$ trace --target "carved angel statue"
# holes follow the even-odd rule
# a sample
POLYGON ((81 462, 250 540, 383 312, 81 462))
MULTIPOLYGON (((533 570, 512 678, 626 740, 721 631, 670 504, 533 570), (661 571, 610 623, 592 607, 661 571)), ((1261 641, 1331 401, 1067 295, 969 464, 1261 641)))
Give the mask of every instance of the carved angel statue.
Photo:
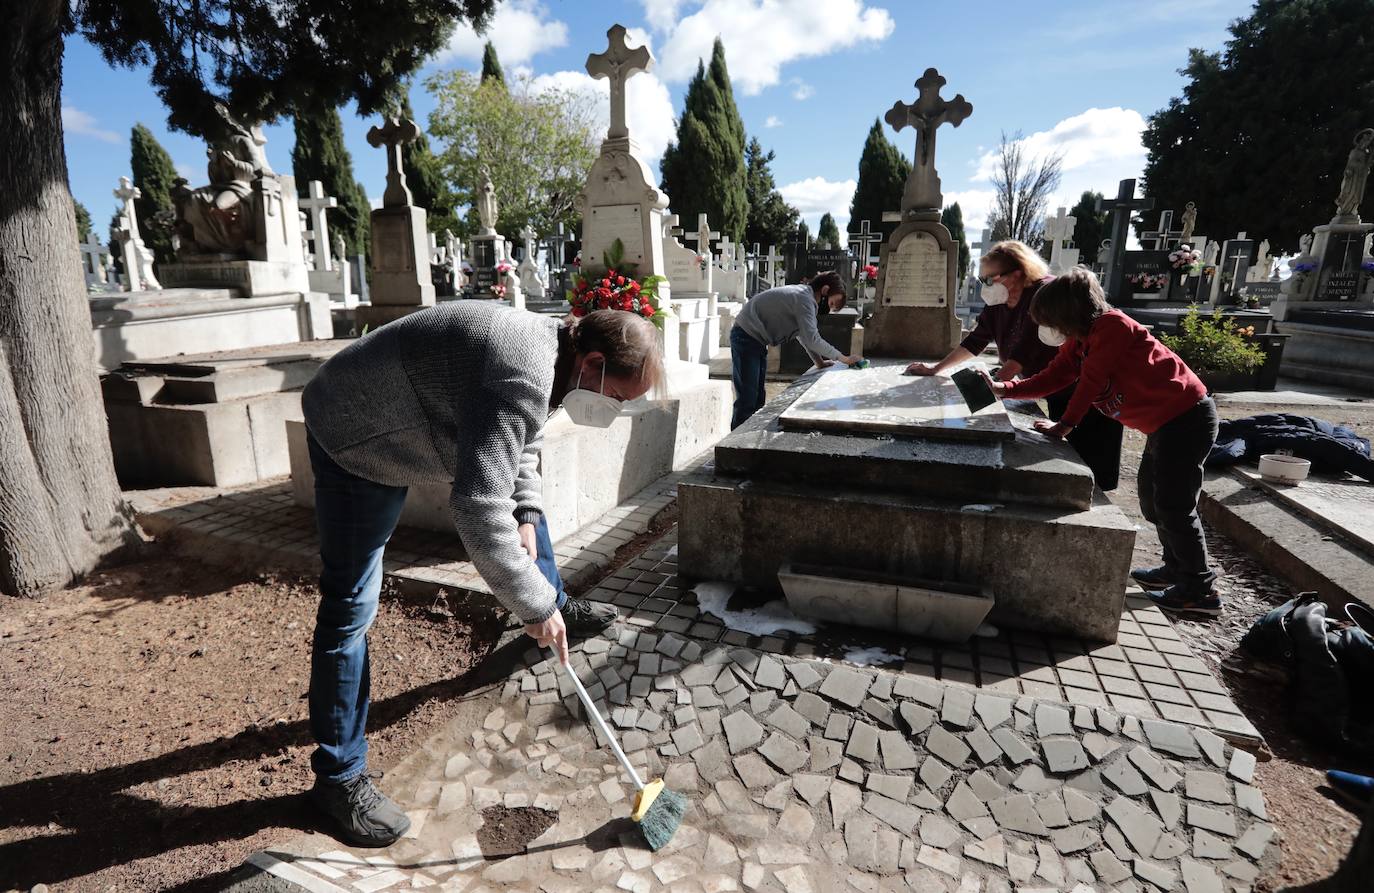
POLYGON ((494 232, 499 210, 494 186, 487 170, 483 168, 480 173, 480 179, 477 191, 476 204, 481 228, 484 233, 494 232))
POLYGON ((1337 217, 1358 216, 1358 209, 1363 199, 1368 177, 1374 162, 1374 128, 1366 128, 1355 135, 1353 148, 1349 154, 1342 178, 1341 188, 1336 201, 1337 217))
POLYGON ((184 179, 178 179, 172 192, 177 214, 176 231, 181 243, 180 254, 241 253, 254 235, 254 218, 252 212, 254 179, 275 176, 262 149, 266 141, 258 125, 246 126, 235 118, 222 103, 215 103, 215 109, 222 122, 221 131, 207 150, 210 185, 191 189, 184 179))
POLYGON ((1182 227, 1180 237, 1182 243, 1191 243, 1196 223, 1197 210, 1194 202, 1187 202, 1181 217, 1181 223, 1182 227))

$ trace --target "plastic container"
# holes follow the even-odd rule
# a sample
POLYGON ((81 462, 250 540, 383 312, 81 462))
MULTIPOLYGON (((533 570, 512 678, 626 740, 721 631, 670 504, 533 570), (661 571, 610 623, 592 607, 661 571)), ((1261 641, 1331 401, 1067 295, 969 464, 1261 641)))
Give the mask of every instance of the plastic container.
POLYGON ((1274 454, 1261 455, 1259 466, 1259 474, 1265 481, 1290 485, 1297 484, 1307 478, 1311 467, 1311 461, 1290 455, 1274 454))

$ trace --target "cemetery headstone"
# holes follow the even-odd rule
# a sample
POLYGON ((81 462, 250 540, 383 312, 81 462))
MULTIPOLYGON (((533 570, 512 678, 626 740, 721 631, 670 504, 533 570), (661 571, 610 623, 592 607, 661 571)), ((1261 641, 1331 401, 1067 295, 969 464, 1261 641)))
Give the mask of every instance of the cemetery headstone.
POLYGON ((387 178, 382 207, 371 212, 372 249, 371 254, 371 306, 358 308, 356 320, 360 330, 365 327, 373 329, 420 309, 435 304, 436 296, 430 273, 426 210, 413 205, 402 163, 402 146, 418 138, 420 131, 413 121, 388 117, 381 126, 374 126, 367 132, 367 141, 375 148, 385 147, 387 158, 387 178))
POLYGON ((677 215, 665 216, 664 252, 665 264, 672 292, 675 296, 708 295, 714 292, 713 280, 714 264, 709 261, 710 240, 720 235, 710 230, 704 213, 699 215, 696 239, 697 244, 706 246, 706 254, 699 253, 699 249, 688 248, 674 233, 678 219, 677 215))
POLYGON ((84 243, 79 244, 79 253, 82 263, 83 273, 88 290, 93 291, 106 291, 118 283, 113 281, 111 266, 111 255, 106 246, 92 230, 84 243))
POLYGON ((142 240, 138 225, 134 200, 141 197, 141 190, 133 185, 128 177, 121 176, 119 186, 112 194, 121 201, 122 205, 115 236, 121 247, 121 257, 129 291, 158 290, 162 288, 153 271, 153 253, 142 240))
POLYGON ((1122 261, 1127 242, 1128 229, 1134 212, 1153 208, 1154 200, 1146 197, 1135 198, 1135 179, 1120 180, 1117 196, 1113 199, 1097 199, 1096 212, 1111 212, 1110 244, 1103 242, 1103 252, 1099 253, 1099 261, 1103 262, 1105 281, 1104 285, 1108 299, 1114 303, 1120 301, 1124 292, 1124 269, 1122 261))
POLYGON ((904 189, 900 210, 902 219, 882 253, 876 295, 877 307, 865 333, 865 351, 873 356, 936 357, 947 353, 960 339, 960 323, 954 312, 958 251, 947 228, 940 223, 943 196, 935 163, 936 136, 941 125, 958 126, 973 113, 972 105, 959 93, 950 101, 939 96, 946 81, 935 68, 928 68, 915 84, 919 95, 913 103, 896 102, 884 118, 897 132, 910 126, 917 134, 913 163, 904 189))
POLYGON ((1122 306, 1130 306, 1145 302, 1168 301, 1173 273, 1168 251, 1162 250, 1124 251, 1121 260, 1123 291, 1113 303, 1122 306))
POLYGON ((479 231, 471 237, 473 274, 471 278, 473 298, 497 298, 500 290, 494 288, 502 283, 502 277, 497 268, 507 259, 506 239, 495 230, 500 208, 488 170, 482 167, 477 187, 475 203, 479 219, 479 231))
POLYGON ((1212 288, 1212 301, 1213 305, 1235 303, 1244 284, 1256 246, 1255 240, 1249 239, 1247 233, 1241 232, 1235 238, 1227 240, 1223 243, 1212 288))
POLYGON ((1067 215, 1065 207, 1059 207, 1055 216, 1045 221, 1045 239, 1049 242, 1051 251, 1050 262, 1050 270, 1053 275, 1060 275, 1078 264, 1079 253, 1077 248, 1066 247, 1066 243, 1071 243, 1076 225, 1076 217, 1067 215))
POLYGON ((532 227, 527 224, 520 234, 524 244, 524 255, 518 267, 521 289, 527 297, 540 301, 545 300, 547 293, 547 280, 543 270, 537 262, 536 234, 532 227))
POLYGON ((1155 250, 1167 250, 1182 242, 1183 230, 1175 231, 1171 229, 1173 214, 1173 210, 1165 210, 1161 214, 1157 230, 1142 233, 1142 241, 1150 241, 1155 250))
POLYGON ((348 264, 342 262, 344 248, 341 234, 336 231, 332 240, 326 212, 337 207, 337 198, 326 195, 321 181, 313 180, 307 184, 307 197, 298 201, 307 220, 303 234, 307 243, 308 280, 312 291, 328 294, 331 302, 349 307, 356 303, 351 294, 351 271, 348 264))

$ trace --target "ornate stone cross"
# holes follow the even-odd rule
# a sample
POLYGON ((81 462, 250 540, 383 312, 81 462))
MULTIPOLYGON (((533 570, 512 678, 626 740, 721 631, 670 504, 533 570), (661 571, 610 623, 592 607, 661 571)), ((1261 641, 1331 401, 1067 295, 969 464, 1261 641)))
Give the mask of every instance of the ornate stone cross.
POLYGON ((1169 243, 1182 239, 1184 230, 1171 230, 1173 215, 1173 210, 1165 210, 1161 212, 1157 230, 1144 232, 1140 238, 1153 240, 1154 250, 1167 250, 1173 246, 1169 243))
MULTIPOLYGON (((1128 228, 1134 211, 1151 209, 1155 205, 1152 198, 1143 197, 1138 199, 1134 197, 1136 179, 1126 179, 1119 182, 1118 194, 1115 199, 1098 198, 1096 206, 1096 213, 1111 212, 1110 250, 1105 259, 1107 281, 1106 286, 1109 299, 1118 297, 1124 273, 1120 258, 1125 249, 1128 228)), ((1099 264, 1104 262, 1103 254, 1099 254, 1099 264)))
POLYGON ((1051 242, 1053 248, 1058 248, 1061 242, 1072 240, 1073 235, 1076 224, 1076 217, 1067 215, 1065 207, 1059 207, 1055 216, 1046 220, 1044 230, 1045 238, 1051 242))
POLYGON ((586 71, 595 79, 608 78, 610 85, 610 122, 606 139, 628 139, 629 135, 626 120, 626 104, 625 85, 627 80, 636 73, 651 71, 653 56, 645 45, 630 49, 626 43, 626 28, 617 24, 608 30, 608 49, 602 53, 589 55, 586 62, 586 71))
POLYGON ((536 255, 535 243, 538 237, 538 235, 528 223, 521 231, 519 236, 523 239, 525 257, 530 263, 534 263, 536 255))
POLYGON ((366 135, 368 143, 374 147, 386 146, 388 167, 386 188, 383 197, 383 207, 403 207, 412 204, 412 195, 407 185, 402 163, 402 145, 418 139, 420 132, 416 124, 408 119, 387 118, 381 126, 373 126, 366 135))
POLYGON ((767 270, 765 277, 770 284, 776 284, 778 279, 780 263, 785 259, 782 255, 777 252, 775 246, 770 245, 768 252, 764 258, 767 264, 767 270))
POLYGON ((113 191, 114 197, 120 199, 122 204, 121 214, 127 218, 127 226, 137 237, 138 229, 134 201, 141 197, 141 190, 132 184, 131 179, 122 175, 119 179, 119 187, 113 191))
POLYGON ((107 269, 110 254, 107 248, 100 240, 93 230, 88 233, 86 242, 78 244, 83 263, 83 268, 87 285, 105 286, 108 282, 108 274, 107 269))
POLYGON ((903 213, 935 210, 937 217, 943 203, 940 181, 935 166, 935 148, 937 129, 946 122, 957 128, 973 111, 972 105, 960 94, 947 101, 939 97, 940 90, 947 82, 932 66, 914 83, 918 90, 918 97, 914 103, 906 104, 898 100, 884 118, 897 132, 910 125, 916 132, 916 146, 912 169, 907 181, 903 196, 901 209, 903 213))
POLYGON ((665 239, 672 238, 681 238, 683 231, 679 224, 680 220, 679 215, 670 213, 663 216, 663 236, 665 239))
POLYGON ((694 236, 697 254, 711 255, 711 243, 720 237, 720 233, 710 229, 706 212, 701 212, 698 216, 697 230, 694 236))
POLYGON ((857 260, 860 265, 868 265, 872 250, 872 246, 882 242, 884 237, 881 232, 875 233, 871 231, 871 225, 868 219, 860 221, 859 230, 849 238, 849 244, 857 248, 857 260))
POLYGON ((315 270, 326 271, 333 269, 331 255, 332 245, 330 241, 327 226, 326 209, 337 208, 337 198, 325 195, 321 181, 311 180, 307 185, 307 197, 299 200, 299 206, 308 212, 310 220, 309 230, 314 246, 315 270))

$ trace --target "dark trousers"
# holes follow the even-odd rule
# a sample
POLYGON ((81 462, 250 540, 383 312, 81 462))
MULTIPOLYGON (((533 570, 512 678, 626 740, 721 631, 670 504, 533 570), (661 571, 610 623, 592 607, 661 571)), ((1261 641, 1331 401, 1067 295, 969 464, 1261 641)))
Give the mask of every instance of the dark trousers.
POLYGON ((1197 509, 1203 477, 1203 466, 1217 435, 1218 417, 1214 401, 1208 397, 1148 435, 1138 474, 1138 492, 1140 509, 1144 518, 1155 525, 1163 550, 1165 565, 1173 579, 1191 595, 1210 592, 1217 575, 1210 567, 1203 529, 1197 509))
MULTIPOLYGON (((322 570, 319 582, 321 593, 313 642, 309 700, 311 731, 318 745, 310 760, 315 773, 328 782, 347 781, 365 772, 367 746, 365 732, 370 696, 370 664, 366 634, 377 614, 383 571, 383 551, 397 524, 408 488, 378 484, 355 475, 338 465, 310 435, 308 445, 315 481, 316 511, 322 570)), ((542 517, 536 527, 537 565, 556 590, 560 609, 566 600, 546 521, 542 517)))
MULTIPOLYGON (((1121 451, 1124 431, 1121 423, 1103 414, 1091 407, 1080 423, 1068 436, 1067 442, 1075 448, 1080 457, 1093 473, 1097 486, 1104 491, 1115 490, 1119 483, 1121 451)), ((1072 387, 1046 398, 1049 418, 1054 421, 1060 421, 1074 392, 1072 387)))
POLYGON ((737 428, 750 418, 766 401, 767 347, 735 325, 730 332, 730 341, 732 365, 732 381, 736 395, 733 408, 731 430, 737 428))

